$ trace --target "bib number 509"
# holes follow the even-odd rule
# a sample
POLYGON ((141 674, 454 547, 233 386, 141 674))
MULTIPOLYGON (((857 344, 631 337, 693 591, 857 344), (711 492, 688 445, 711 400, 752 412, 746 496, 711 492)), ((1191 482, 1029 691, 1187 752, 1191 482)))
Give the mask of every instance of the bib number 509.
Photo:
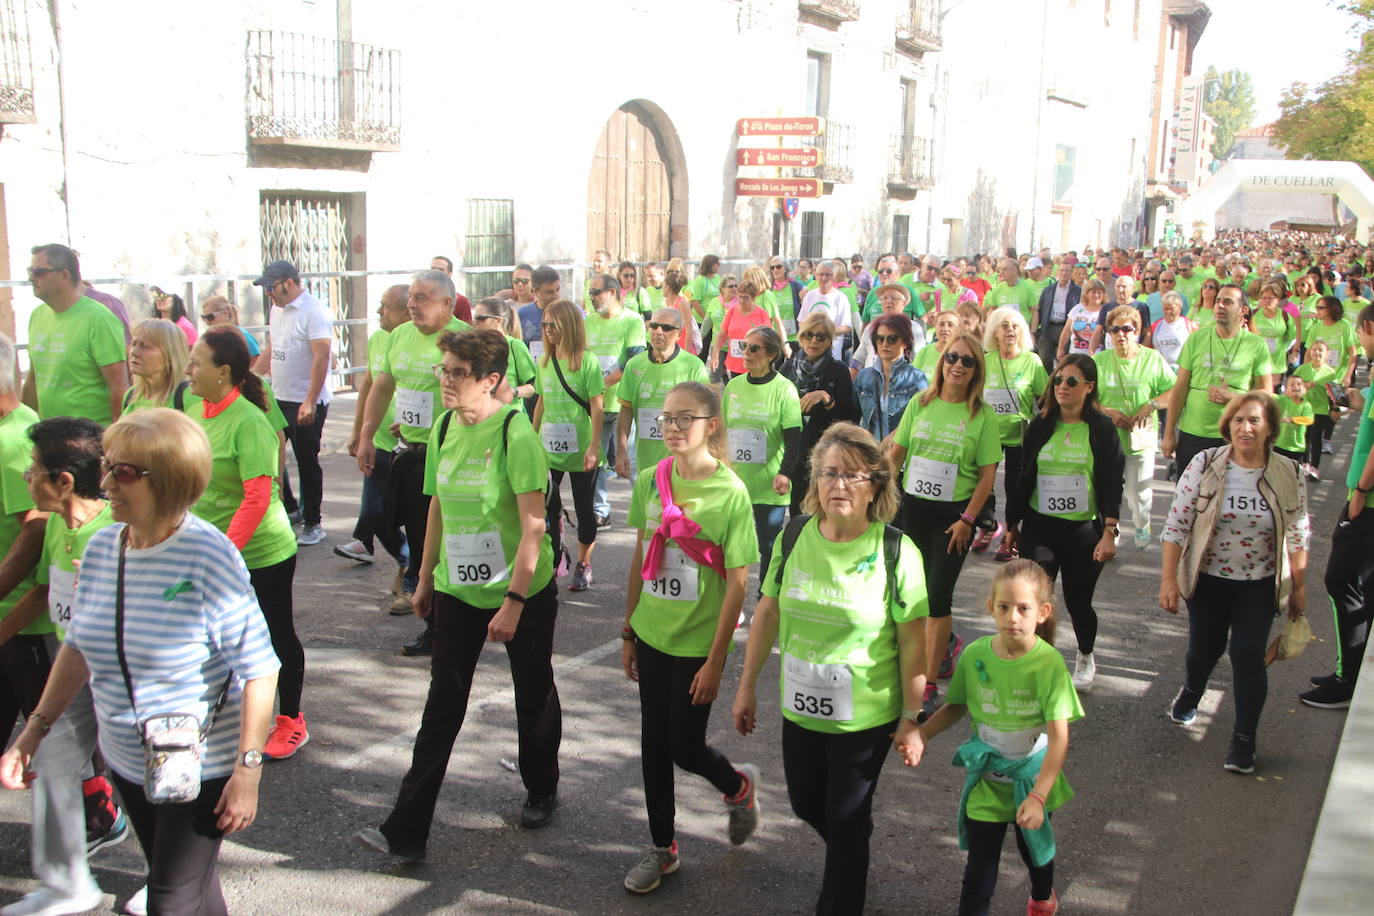
POLYGON ((492 577, 492 569, 489 563, 469 563, 457 565, 454 570, 458 582, 462 584, 477 583, 488 583, 492 577))
POLYGON ((792 705, 796 712, 808 715, 822 717, 830 717, 834 715, 834 709, 832 699, 828 697, 818 697, 798 691, 793 694, 792 705))

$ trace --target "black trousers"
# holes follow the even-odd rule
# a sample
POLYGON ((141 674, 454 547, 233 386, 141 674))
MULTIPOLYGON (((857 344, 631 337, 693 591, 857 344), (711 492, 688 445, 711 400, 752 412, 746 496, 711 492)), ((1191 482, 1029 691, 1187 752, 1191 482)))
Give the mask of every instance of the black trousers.
POLYGON ((1224 440, 1220 438, 1204 438, 1180 431, 1177 431, 1176 438, 1175 460, 1178 473, 1180 477, 1194 456, 1203 450, 1225 444, 1224 440))
POLYGON ((152 916, 228 916, 219 880, 217 862, 222 840, 214 811, 229 777, 224 777, 203 781, 198 799, 184 804, 152 804, 146 799, 141 782, 135 783, 112 773, 127 815, 142 846, 148 867, 148 913, 152 916))
POLYGON ((423 557, 428 518, 430 497, 423 493, 426 446, 411 445, 405 450, 394 455, 387 480, 385 502, 389 524, 405 529, 410 562, 404 574, 404 587, 412 592, 418 583, 419 570, 423 557))
MULTIPOLYGON (((967 823, 968 853, 958 911, 959 916, 987 916, 998 878, 998 869, 1008 822, 988 822, 969 819, 967 823)), ((1048 900, 1052 896, 1054 865, 1053 860, 1042 866, 1034 866, 1021 829, 1012 825, 1015 832, 1018 851, 1029 872, 1032 898, 1041 901, 1048 900)))
MULTIPOLYGON (((433 608, 434 631, 430 686, 410 765, 403 779, 395 806, 380 828, 392 845, 422 847, 426 846, 438 797, 452 750, 465 718, 474 672, 487 637, 487 627, 499 608, 477 608, 445 593, 435 592, 433 608)), ((552 580, 544 590, 528 598, 513 639, 505 645, 513 680, 519 744, 519 770, 526 789, 533 794, 555 793, 559 778, 558 755, 562 733, 562 713, 551 661, 557 610, 557 586, 552 580)))
POLYGON ((1092 559, 1093 550, 1101 538, 1102 530, 1096 520, 1074 521, 1044 515, 1029 509, 1022 523, 1020 556, 1034 560, 1045 571, 1052 581, 1062 573, 1065 605, 1073 624, 1080 654, 1088 654, 1093 651, 1098 628, 1098 620, 1093 604, 1095 588, 1104 565, 1092 559))
POLYGON ((966 552, 949 552, 949 535, 944 532, 957 520, 967 507, 967 500, 951 502, 926 500, 902 493, 902 527, 918 548, 922 557, 931 617, 936 618, 951 616, 954 589, 966 557, 966 552))
POLYGON ((353 537, 363 543, 370 553, 374 550, 374 539, 381 542, 384 549, 397 561, 401 557, 403 544, 401 531, 393 518, 389 517, 385 510, 386 486, 394 456, 392 451, 376 450, 373 474, 363 477, 359 514, 353 530, 353 537))
POLYGON ((869 842, 873 827, 871 812, 874 791, 891 743, 896 722, 857 732, 834 734, 812 731, 784 718, 783 727, 783 761, 790 802, 796 816, 814 828, 827 845, 821 890, 816 907, 817 916, 837 916, 863 913, 869 864, 869 842))
POLYGON ((547 518, 556 564, 562 547, 562 533, 558 524, 563 510, 561 486, 565 473, 570 477, 573 500, 576 517, 576 531, 578 544, 591 544, 595 542, 597 531, 596 514, 594 508, 595 485, 599 469, 588 471, 572 471, 550 470, 551 480, 546 501, 547 518))
POLYGON ((645 796, 652 842, 657 847, 671 846, 675 836, 674 765, 706 779, 725 796, 736 796, 742 787, 741 776, 721 753, 706 743, 706 732, 712 704, 692 705, 690 687, 692 680, 707 659, 671 656, 640 641, 636 641, 636 649, 641 709, 641 753, 645 796))
POLYGON ((303 647, 294 627, 293 612, 293 582, 297 557, 294 555, 280 563, 249 571, 249 575, 268 628, 274 651, 281 663, 278 679, 279 714, 294 717, 300 714, 305 662, 303 647))
POLYGON ((1323 440, 1329 439, 1334 429, 1334 423, 1328 413, 1315 415, 1313 419, 1313 424, 1307 428, 1306 437, 1306 461, 1314 468, 1318 468, 1323 454, 1321 448, 1323 440))
MULTIPOLYGON (((1004 521, 1007 520, 1007 509, 1011 501, 1012 491, 1019 476, 1023 461, 1023 446, 1003 446, 1004 460, 1003 467, 1004 471, 1003 490, 1004 505, 1003 514, 1004 521)), ((989 494, 989 498, 979 518, 980 526, 989 531, 995 531, 996 491, 989 494)))
POLYGON ((1189 639, 1185 661, 1186 671, 1185 690, 1195 699, 1202 696, 1212 672, 1228 645, 1234 681, 1235 719, 1233 735, 1254 742, 1260 717, 1267 695, 1267 673, 1264 658, 1275 613, 1275 584, 1273 576, 1255 580, 1239 580, 1216 577, 1200 573, 1193 596, 1187 600, 1189 616, 1189 639))
POLYGON ((1343 511, 1334 533, 1324 580, 1333 607, 1338 650, 1336 674, 1351 684, 1358 678, 1374 615, 1374 508, 1365 507, 1355 519, 1348 519, 1348 507, 1343 511))
POLYGON ((55 655, 50 649, 49 640, 55 638, 42 635, 16 635, 0 647, 0 731, 4 735, 0 747, 7 747, 17 719, 21 713, 26 720, 37 705, 46 683, 55 655))
POLYGON ((302 511, 302 520, 305 525, 318 525, 321 520, 321 508, 323 489, 323 473, 318 459, 323 428, 328 412, 328 404, 316 404, 313 423, 308 426, 300 426, 296 421, 301 404, 297 402, 279 401, 279 406, 288 422, 284 432, 295 456, 300 480, 300 497, 299 504, 290 490, 286 468, 281 468, 282 498, 288 512, 293 512, 299 507, 302 511))

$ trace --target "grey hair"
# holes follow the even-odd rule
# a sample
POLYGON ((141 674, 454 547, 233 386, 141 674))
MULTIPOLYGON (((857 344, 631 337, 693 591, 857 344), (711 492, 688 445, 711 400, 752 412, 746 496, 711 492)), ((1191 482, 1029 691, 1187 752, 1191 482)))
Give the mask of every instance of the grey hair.
POLYGON ((442 296, 453 302, 456 296, 456 289, 451 276, 442 270, 429 269, 418 271, 412 275, 412 282, 433 284, 442 296))
POLYGON ((983 337, 983 348, 989 353, 997 351, 999 328, 1004 321, 1011 320, 1017 328, 1019 346, 1022 351, 1033 349, 1034 342, 1026 321, 1019 308, 1015 306, 1003 306, 995 309, 987 318, 983 337))
POLYGON ((1176 301, 1181 312, 1184 306, 1182 295, 1176 291, 1170 291, 1163 294, 1161 298, 1161 305, 1170 301, 1176 301))
POLYGON ((19 390, 16 375, 16 351, 15 346, 11 339, 0 331, 0 394, 7 395, 17 395, 19 390))

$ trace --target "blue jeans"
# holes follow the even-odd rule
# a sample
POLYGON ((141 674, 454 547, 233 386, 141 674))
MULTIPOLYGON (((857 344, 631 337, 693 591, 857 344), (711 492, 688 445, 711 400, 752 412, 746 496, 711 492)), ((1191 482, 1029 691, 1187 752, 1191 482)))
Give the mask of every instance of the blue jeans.
MULTIPOLYGON (((609 516, 611 511, 608 493, 608 482, 615 476, 616 446, 616 431, 619 413, 606 413, 601 438, 605 462, 599 469, 595 481, 593 503, 593 510, 596 516, 609 516)), ((632 422, 627 448, 629 453, 631 481, 636 477, 636 465, 633 432, 635 427, 632 422)))
POLYGON ((767 574, 774 544, 785 523, 788 505, 775 505, 753 504, 754 519, 760 554, 760 585, 767 574))

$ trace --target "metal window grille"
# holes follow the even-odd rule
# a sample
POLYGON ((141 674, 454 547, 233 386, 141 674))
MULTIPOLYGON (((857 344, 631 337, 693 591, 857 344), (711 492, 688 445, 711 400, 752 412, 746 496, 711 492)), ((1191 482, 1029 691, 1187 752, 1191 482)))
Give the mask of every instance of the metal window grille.
MULTIPOLYGON (((514 242, 513 199, 468 199, 464 259, 464 269, 512 265, 515 261, 514 242)), ((464 272, 465 294, 473 301, 511 287, 511 273, 507 271, 493 272, 464 272)))
POLYGON ((800 243, 800 256, 809 259, 822 258, 824 225, 824 212, 803 212, 802 217, 802 223, 800 243))
POLYGON ((893 217, 892 243, 891 250, 899 253, 907 251, 909 246, 910 216, 905 214, 898 214, 893 217))
POLYGON ((35 120, 32 70, 27 5, 27 0, 3 0, 0 4, 0 123, 31 123, 35 120))

